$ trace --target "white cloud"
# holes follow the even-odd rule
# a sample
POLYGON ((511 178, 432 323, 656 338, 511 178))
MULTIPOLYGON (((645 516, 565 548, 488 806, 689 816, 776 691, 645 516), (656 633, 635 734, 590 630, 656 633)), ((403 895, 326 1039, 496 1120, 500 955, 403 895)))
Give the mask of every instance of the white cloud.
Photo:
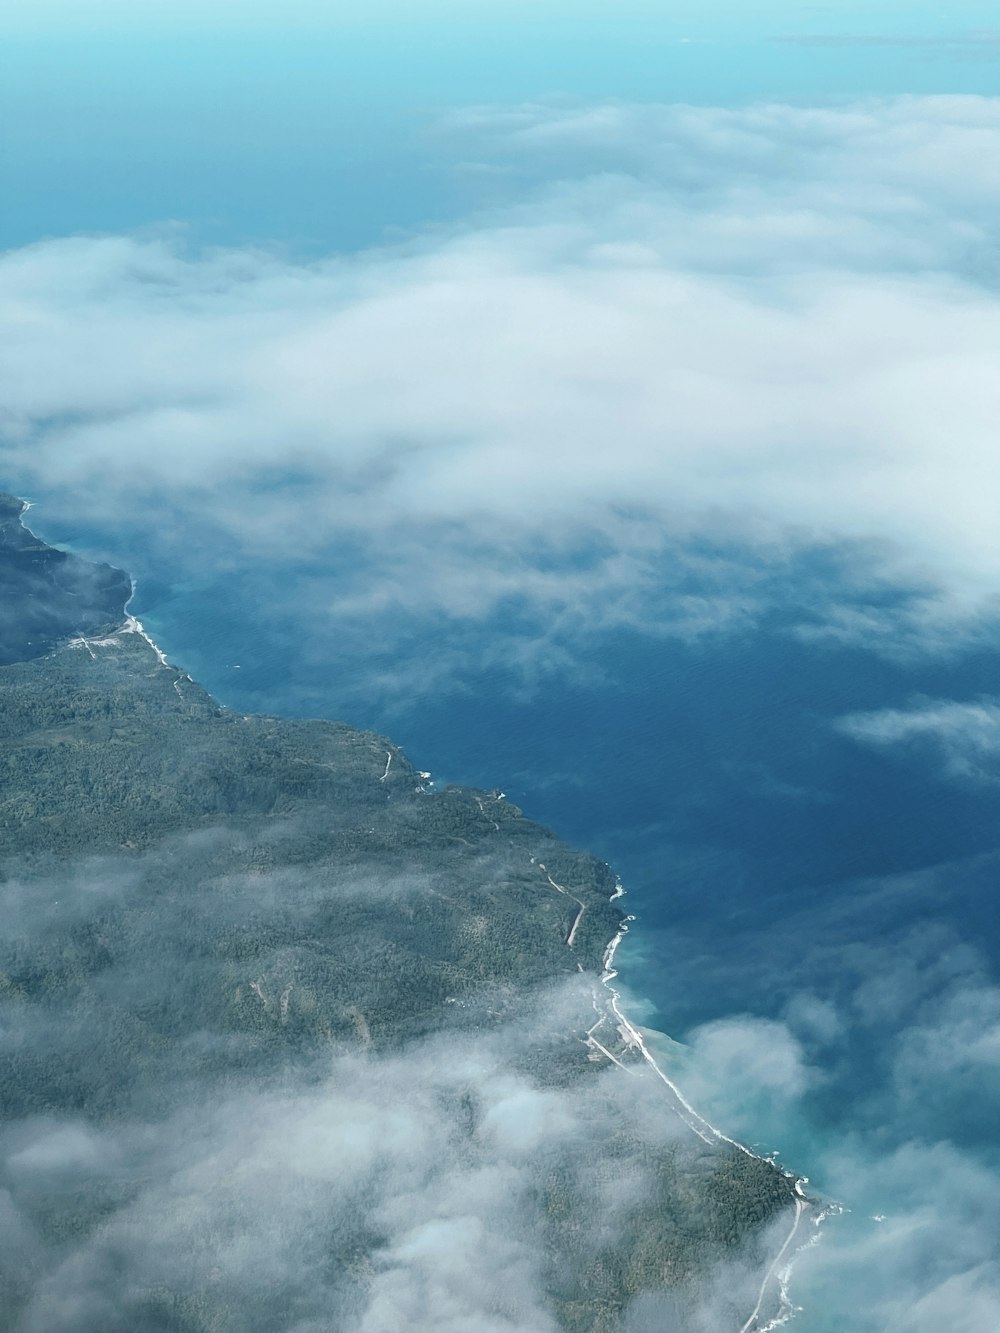
POLYGON ((919 702, 906 709, 886 709, 847 715, 838 721, 839 730, 863 744, 888 748, 919 744, 931 745, 940 753, 946 774, 953 778, 995 782, 1000 778, 1000 703, 990 697, 973 702, 960 702, 947 700, 919 702))
POLYGON ((767 1143, 770 1148, 780 1143, 781 1126, 787 1121, 789 1111, 820 1078, 818 1069, 810 1067, 800 1042, 784 1023, 744 1015, 710 1022, 695 1029, 680 1063, 685 1093, 712 1118, 743 1138, 767 1143))
MULTIPOLYGON (((991 284, 989 224, 1000 195, 1000 102, 939 97, 819 111, 767 106, 740 111, 661 107, 533 108, 468 117, 484 155, 518 155, 542 181, 552 171, 567 177, 516 209, 418 245, 305 264, 253 250, 187 256, 167 240, 81 238, 38 244, 1 260, 5 426, 0 461, 11 484, 114 512, 154 494, 234 542, 233 559, 252 549, 278 561, 318 551, 333 539, 360 543, 369 571, 346 596, 382 604, 411 596, 456 615, 482 614, 508 595, 580 605, 571 575, 547 570, 544 558, 599 539, 609 552, 583 608, 598 614, 638 583, 655 581, 652 541, 737 540, 777 557, 810 542, 864 542, 869 577, 938 586, 922 610, 952 620, 996 607, 1000 573, 994 509, 1000 303, 991 284)), ((836 632, 866 634, 842 620, 836 632)))
MULTIPOLYGON (((153 1307, 157 1291, 259 1328, 276 1326, 311 1333, 333 1326, 361 1333, 394 1333, 401 1329, 488 1333, 557 1333, 552 1292, 570 1293, 589 1262, 606 1263, 605 1251, 622 1252, 621 1225, 637 1226, 636 1210, 649 1204, 657 1160, 681 1171, 679 1209, 704 1176, 706 1156, 673 1114, 657 1080, 609 1066, 564 1085, 540 1083, 522 1064, 567 1016, 591 1013, 589 989, 570 984, 525 999, 511 1025, 490 1030, 455 1030, 386 1056, 335 1056, 272 1079, 231 1079, 223 1085, 174 1078, 170 1105, 156 1119, 134 1114, 94 1125, 56 1117, 11 1121, 0 1136, 0 1171, 12 1189, 0 1202, 21 1253, 32 1253, 22 1324, 26 1330, 121 1328, 153 1307), (100 1222, 47 1247, 31 1233, 32 1218, 81 1189, 110 1203, 100 1222), (550 1209, 554 1190, 573 1202, 569 1263, 557 1249, 561 1213, 550 1209)), ((760 1282, 756 1253, 738 1268, 742 1283, 760 1282)), ((672 1298, 691 1315, 698 1295, 682 1285, 672 1298)))
POLYGON ((1000 1312, 1000 1273, 990 1236, 996 1221, 997 1173, 948 1143, 913 1140, 892 1153, 879 1156, 871 1143, 849 1142, 824 1162, 825 1181, 854 1211, 831 1222, 822 1244, 802 1257, 795 1275, 794 1294, 807 1310, 832 1313, 834 1321, 848 1316, 859 1333, 931 1333, 944 1326, 972 1332, 995 1326, 1000 1312))
MULTIPOLYGON (((790 1291, 808 1329, 849 1328, 861 1333, 932 1333, 945 1325, 971 1332, 996 1326, 1000 1315, 1000 1272, 993 1239, 1000 1216, 1000 1177, 989 1152, 977 1147, 995 1100, 1000 1048, 997 1039, 1000 992, 969 975, 948 991, 913 1001, 898 1030, 884 1033, 889 1076, 883 1080, 861 1052, 851 1056, 856 1069, 832 1084, 823 1113, 816 1115, 816 1080, 791 1029, 780 1023, 735 1016, 695 1032, 684 1069, 685 1088, 717 1116, 728 1111, 730 1125, 747 1116, 755 1130, 768 1129, 784 1148, 791 1141, 808 1164, 813 1188, 848 1210, 827 1222, 819 1245, 805 1249, 797 1259, 790 1291)), ((864 1019, 845 1008, 825 1034, 831 1040, 846 1032, 851 1047, 861 1039, 864 1019)), ((809 995, 794 1000, 793 1010, 814 1007, 809 995)), ((885 950, 887 957, 900 948, 895 940, 885 950)))

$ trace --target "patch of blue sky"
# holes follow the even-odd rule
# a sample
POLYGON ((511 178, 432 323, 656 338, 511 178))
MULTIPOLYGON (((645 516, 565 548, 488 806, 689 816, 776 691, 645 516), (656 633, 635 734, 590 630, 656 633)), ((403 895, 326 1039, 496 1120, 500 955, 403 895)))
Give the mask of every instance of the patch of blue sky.
POLYGON ((430 132, 442 111, 475 102, 512 102, 548 97, 727 104, 773 99, 805 102, 870 94, 996 91, 1000 80, 1000 42, 987 5, 856 4, 739 6, 726 3, 664 7, 639 0, 618 4, 457 4, 431 0, 348 6, 214 3, 202 6, 32 3, 15 0, 0 19, 6 54, 2 112, 7 200, 0 235, 3 247, 70 232, 115 231, 178 223, 206 242, 276 242, 311 252, 365 246, 425 224, 453 219, 497 193, 458 168, 449 144, 430 132))

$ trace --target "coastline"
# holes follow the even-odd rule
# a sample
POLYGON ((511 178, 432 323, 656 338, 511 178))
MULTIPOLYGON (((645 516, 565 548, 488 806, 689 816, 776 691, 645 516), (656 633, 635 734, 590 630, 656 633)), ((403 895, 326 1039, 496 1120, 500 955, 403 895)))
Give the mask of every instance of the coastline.
MULTIPOLYGON (((696 1111, 676 1083, 667 1076, 643 1036, 642 1029, 627 1018, 621 991, 612 984, 619 974, 614 962, 618 950, 636 917, 625 914, 614 937, 605 945, 598 978, 605 991, 603 1014, 594 997, 598 1020, 587 1033, 588 1044, 628 1073, 633 1071, 611 1052, 612 1040, 603 1045, 594 1035, 604 1022, 611 1022, 622 1045, 650 1069, 668 1090, 670 1108, 686 1127, 708 1146, 727 1145, 751 1158, 775 1166, 773 1158, 760 1155, 718 1129, 696 1111)), ((763 1278, 756 1305, 738 1333, 766 1333, 788 1322, 797 1312, 787 1292, 792 1269, 799 1254, 819 1240, 819 1225, 837 1206, 821 1208, 804 1193, 808 1178, 777 1167, 792 1186, 795 1196, 793 1224, 763 1278), (801 1245, 794 1244, 807 1219, 813 1223, 815 1233, 801 1245), (772 1291, 778 1312, 769 1316, 763 1310, 770 1301, 772 1291)), ((133 634, 143 639, 161 665, 177 675, 173 686, 181 698, 180 681, 192 678, 172 664, 138 619, 128 610, 137 592, 136 580, 129 578, 130 592, 122 607, 123 621, 104 639, 81 637, 68 641, 75 646, 83 646, 94 655, 90 644, 108 644, 120 634, 133 634)), ((555 881, 543 863, 536 863, 552 889, 573 899, 579 908, 564 944, 573 949, 577 932, 588 906, 569 889, 555 881)), ((23 524, 23 517, 32 504, 21 500, 20 526, 40 543, 45 541, 23 524)), ((613 903, 626 896, 623 882, 616 878, 615 889, 607 900, 613 903)), ((389 749, 380 782, 386 782, 392 765, 393 751, 389 749)))
MULTIPOLYGON (((843 1210, 837 1203, 820 1204, 804 1193, 810 1177, 778 1167, 786 1179, 793 1182, 794 1212, 790 1229, 763 1277, 754 1308, 737 1333, 770 1333, 790 1322, 802 1310, 792 1302, 790 1291, 793 1269, 798 1258, 821 1240, 821 1226, 828 1217, 843 1210), (772 1285, 777 1308, 773 1316, 766 1315, 763 1309, 772 1285), (808 1220, 814 1231, 800 1245, 794 1243, 808 1220), (764 1316, 766 1323, 758 1322, 764 1316)), ((609 1008, 618 1022, 618 1030, 626 1046, 633 1049, 663 1083, 673 1099, 672 1109, 682 1122, 708 1146, 726 1144, 753 1159, 777 1166, 773 1156, 763 1156, 722 1132, 700 1115, 659 1065, 640 1029, 624 1014, 622 992, 612 984, 619 974, 614 965, 615 955, 636 917, 627 914, 605 951, 601 983, 610 994, 609 1008)), ((596 1042, 592 1035, 604 1020, 601 1016, 587 1035, 599 1051, 628 1072, 627 1068, 604 1046, 596 1042)), ((625 889, 619 878, 611 902, 625 895, 625 889)))

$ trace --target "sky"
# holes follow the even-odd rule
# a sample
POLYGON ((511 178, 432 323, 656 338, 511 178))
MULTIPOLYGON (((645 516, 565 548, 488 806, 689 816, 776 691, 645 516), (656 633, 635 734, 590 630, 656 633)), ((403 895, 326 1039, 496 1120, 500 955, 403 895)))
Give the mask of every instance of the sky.
MULTIPOLYGON (((819 663, 852 659, 869 692, 839 678, 819 742, 869 756, 886 791, 909 782, 973 827, 997 786, 1000 545, 996 537, 1000 32, 986 4, 693 5, 428 3, 333 6, 7 4, 0 27, 13 59, 0 99, 9 200, 0 229, 2 484, 38 501, 42 532, 135 569, 148 607, 197 598, 295 635, 299 709, 334 695, 362 722, 366 705, 399 713, 503 672, 510 696, 547 699, 606 682, 597 646, 643 641, 749 663, 764 626, 819 663)), ((977 1333, 1000 1319, 1000 1277, 987 1239, 995 1233, 1000 1168, 980 1113, 997 1084, 998 963, 992 941, 969 934, 995 863, 985 842, 967 855, 860 876, 839 898, 801 903, 782 1009, 708 1014, 690 1024, 687 1080, 699 1103, 740 1133, 796 1143, 834 1196, 858 1201, 853 1220, 803 1265, 804 1330, 862 1314, 837 1302, 860 1291, 871 1330, 977 1333), (854 1051, 868 1044, 879 1078, 830 1123, 854 1051), (847 918, 878 923, 878 939, 851 936, 847 918), (963 920, 931 920, 933 904, 953 901, 963 920), (870 1215, 888 1199, 892 1218, 876 1235, 870 1215)), ((779 792, 792 814, 824 791, 798 788, 765 757, 740 779, 779 792)), ((708 990, 713 964, 700 955, 676 976, 708 990)), ((188 666, 200 649, 178 637, 168 647, 188 666)))
POLYGON ((460 216, 497 195, 457 164, 434 130, 442 109, 480 102, 531 100, 541 97, 728 104, 773 98, 807 101, 879 92, 990 92, 997 83, 997 31, 987 4, 834 5, 593 3, 492 4, 425 3, 234 5, 25 4, 15 0, 0 18, 7 53, 1 105, 7 201, 0 244, 17 244, 70 231, 123 230, 175 221, 204 242, 277 242, 314 254, 378 242, 388 235, 460 216))

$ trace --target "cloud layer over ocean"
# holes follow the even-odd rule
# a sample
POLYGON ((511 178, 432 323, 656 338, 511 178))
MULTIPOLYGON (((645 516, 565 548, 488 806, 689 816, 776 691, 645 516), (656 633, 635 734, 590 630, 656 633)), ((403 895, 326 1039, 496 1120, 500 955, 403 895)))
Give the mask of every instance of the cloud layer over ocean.
MULTIPOLYGON (((935 97, 814 110, 769 106, 736 111, 648 106, 486 108, 453 118, 447 133, 463 137, 470 165, 524 176, 526 202, 409 244, 305 265, 261 250, 185 253, 182 238, 75 237, 7 253, 0 266, 5 328, 3 470, 22 484, 91 492, 109 514, 136 503, 182 508, 233 543, 234 560, 251 551, 280 562, 345 542, 357 548, 361 572, 337 592, 338 610, 421 601, 428 613, 481 617, 509 596, 549 610, 611 608, 652 573, 664 546, 725 537, 776 561, 808 543, 858 543, 867 582, 899 581, 922 591, 915 614, 925 627, 993 615, 1000 569, 994 511, 1000 334, 993 224, 1000 188, 1000 107, 990 99, 935 97), (557 558, 586 544, 601 551, 582 589, 557 558), (423 572, 417 590, 406 574, 418 558, 423 572)), ((830 613, 836 633, 878 633, 830 613)))

